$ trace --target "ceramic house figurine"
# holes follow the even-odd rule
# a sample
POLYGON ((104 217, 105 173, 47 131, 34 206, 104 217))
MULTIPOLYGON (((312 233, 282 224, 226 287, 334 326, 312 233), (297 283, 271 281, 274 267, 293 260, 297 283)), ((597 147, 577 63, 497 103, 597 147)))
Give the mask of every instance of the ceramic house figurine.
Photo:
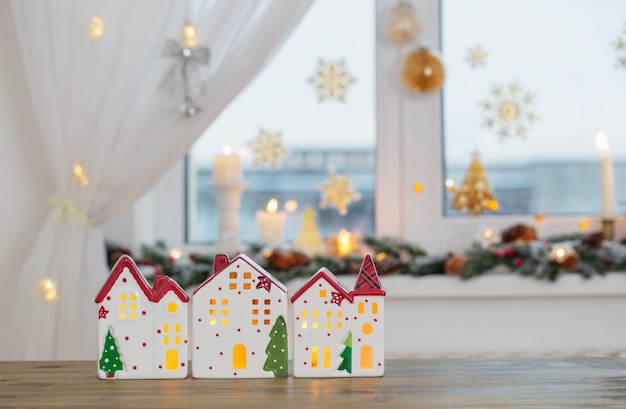
POLYGON ((102 379, 141 379, 186 378, 188 371, 188 306, 189 298, 178 284, 167 276, 157 276, 152 289, 132 259, 125 254, 117 261, 104 285, 95 300, 98 311, 98 376, 102 379))
POLYGON ((214 273, 195 290, 192 299, 192 376, 196 378, 254 378, 283 377, 287 376, 288 357, 287 352, 287 317, 288 307, 287 290, 282 284, 245 254, 239 254, 231 261, 226 254, 215 256, 214 273))
POLYGON ((325 268, 320 269, 305 285, 294 294, 291 300, 293 310, 291 323, 293 330, 293 372, 295 377, 369 377, 382 376, 384 372, 384 302, 385 292, 381 287, 377 272, 370 256, 366 255, 362 265, 354 289, 350 292, 338 281, 335 275, 325 268))

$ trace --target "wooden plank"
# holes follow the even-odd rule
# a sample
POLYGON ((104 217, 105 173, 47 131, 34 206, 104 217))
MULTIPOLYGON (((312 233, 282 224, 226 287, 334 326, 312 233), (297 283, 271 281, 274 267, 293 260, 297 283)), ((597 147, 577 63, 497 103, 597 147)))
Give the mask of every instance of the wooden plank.
POLYGON ((606 358, 500 358, 486 359, 388 360, 387 374, 380 378, 295 379, 291 377, 279 379, 226 379, 140 380, 98 380, 95 362, 0 362, 0 408, 6 408, 201 408, 313 408, 317 407, 402 408, 414 407, 425 408, 455 407, 472 408, 513 408, 518 407, 557 408, 626 407, 626 360, 606 358))

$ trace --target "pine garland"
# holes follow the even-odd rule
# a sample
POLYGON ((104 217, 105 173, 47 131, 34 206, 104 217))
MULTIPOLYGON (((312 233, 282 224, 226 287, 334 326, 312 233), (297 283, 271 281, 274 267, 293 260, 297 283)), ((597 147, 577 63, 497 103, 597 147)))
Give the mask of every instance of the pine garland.
MULTIPOLYGON (((573 234, 557 236, 548 239, 496 244, 486 248, 475 247, 461 254, 427 255, 423 249, 408 242, 392 238, 377 239, 369 236, 363 240, 364 247, 361 253, 345 257, 331 256, 316 256, 308 258, 301 253, 279 249, 268 251, 259 245, 251 245, 246 253, 281 281, 285 282, 295 278, 309 278, 324 266, 337 275, 357 274, 361 265, 363 253, 371 254, 380 274, 398 274, 414 276, 437 275, 445 274, 458 276, 465 281, 502 269, 518 275, 553 282, 563 274, 576 273, 585 278, 604 275, 608 271, 626 271, 626 245, 606 240, 596 232, 588 235, 573 234), (555 259, 550 253, 560 247, 570 249, 560 258, 555 259), (291 256, 297 253, 298 257, 292 260, 291 256)), ((169 249, 162 240, 151 246, 141 245, 140 257, 135 259, 139 265, 152 265, 156 274, 169 275, 185 288, 197 286, 212 274, 215 254, 191 254, 186 262, 173 259, 169 254, 169 249)), ((107 243, 110 264, 115 263, 114 257, 124 250, 107 243)))

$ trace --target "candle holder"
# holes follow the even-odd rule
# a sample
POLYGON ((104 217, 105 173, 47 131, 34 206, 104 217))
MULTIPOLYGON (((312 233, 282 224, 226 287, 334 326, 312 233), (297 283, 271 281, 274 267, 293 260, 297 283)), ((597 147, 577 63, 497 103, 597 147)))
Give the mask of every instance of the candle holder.
POLYGON ((605 240, 612 240, 614 239, 615 229, 615 220, 612 218, 603 218, 602 221, 602 229, 604 236, 605 240))
POLYGON ((248 188, 248 184, 244 183, 213 183, 208 185, 209 188, 215 191, 217 204, 219 213, 219 235, 218 250, 226 252, 239 250, 239 215, 241 204, 241 198, 244 191, 248 188))

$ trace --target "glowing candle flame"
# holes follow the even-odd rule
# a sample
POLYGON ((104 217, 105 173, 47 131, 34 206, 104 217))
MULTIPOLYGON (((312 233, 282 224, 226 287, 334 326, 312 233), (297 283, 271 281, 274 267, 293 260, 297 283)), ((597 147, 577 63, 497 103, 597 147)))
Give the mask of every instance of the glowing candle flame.
POLYGON ((269 213, 274 213, 276 212, 278 208, 278 204, 277 199, 273 198, 269 200, 266 207, 266 211, 269 213))

